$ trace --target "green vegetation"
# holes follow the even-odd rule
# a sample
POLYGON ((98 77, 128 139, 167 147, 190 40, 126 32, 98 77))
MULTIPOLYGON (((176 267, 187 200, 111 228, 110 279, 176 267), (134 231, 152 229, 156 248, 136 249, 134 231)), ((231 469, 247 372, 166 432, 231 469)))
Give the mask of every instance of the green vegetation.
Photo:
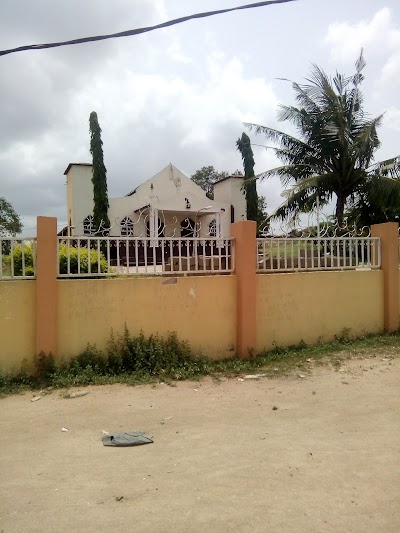
POLYGON ((15 211, 12 206, 4 197, 0 197, 0 237, 14 236, 22 232, 22 224, 19 215, 15 211))
POLYGON ((338 368, 342 361, 354 357, 398 356, 400 345, 400 332, 393 335, 374 335, 355 340, 349 340, 347 331, 333 342, 308 346, 302 343, 298 346, 283 349, 279 348, 261 354, 250 360, 240 360, 235 357, 221 361, 214 361, 194 354, 187 343, 178 340, 175 333, 164 339, 157 336, 145 337, 141 335, 132 338, 126 328, 124 334, 110 338, 107 350, 101 353, 95 346, 88 346, 86 350, 76 357, 68 361, 57 363, 52 355, 39 354, 35 361, 35 369, 33 374, 25 364, 17 374, 6 375, 0 371, 0 394, 16 393, 28 389, 62 388, 95 384, 125 383, 130 385, 163 381, 172 384, 174 380, 199 379, 205 376, 211 376, 215 379, 238 376, 247 373, 262 373, 271 378, 298 373, 306 374, 312 371, 312 366, 330 364, 338 368))
MULTIPOLYGON (((14 247, 13 250, 14 276, 34 276, 34 256, 33 245, 30 243, 25 243, 23 247, 19 244, 14 247), (25 265, 25 274, 23 271, 23 261, 25 265)), ((11 255, 3 255, 2 260, 2 268, 3 276, 11 276, 11 255)))
POLYGON ((213 193, 214 184, 224 178, 228 177, 228 172, 224 171, 219 172, 212 166, 205 166, 195 172, 191 177, 192 181, 193 181, 205 191, 208 198, 212 200, 214 199, 214 191, 213 193))
POLYGON ((93 164, 92 171, 93 195, 94 207, 93 216, 94 220, 93 222, 96 229, 96 234, 101 235, 106 235, 110 227, 110 223, 108 215, 109 202, 108 200, 107 177, 106 178, 107 171, 104 164, 103 149, 103 143, 101 137, 101 129, 98 120, 97 113, 93 111, 90 115, 89 121, 90 141, 90 151, 92 155, 92 160, 93 164))
POLYGON ((292 83, 298 107, 282 105, 278 118, 294 125, 299 134, 299 138, 271 128, 254 124, 246 124, 250 128, 263 135, 275 145, 271 147, 283 165, 262 173, 261 178, 277 176, 285 187, 289 187, 286 202, 274 212, 274 217, 284 219, 317 209, 317 202, 321 206, 328 204, 332 199, 336 200, 336 220, 342 227, 346 208, 350 209, 352 220, 366 225, 398 219, 400 212, 400 156, 380 162, 374 162, 374 156, 380 145, 377 131, 383 119, 383 115, 371 119, 363 108, 363 96, 360 90, 365 63, 362 52, 356 63, 356 70, 352 77, 337 73, 332 80, 319 66, 314 66, 307 84, 292 83))
POLYGON ((244 186, 246 197, 246 216, 247 220, 251 220, 259 222, 259 207, 254 170, 254 165, 255 165, 253 152, 251 147, 250 140, 246 133, 242 133, 242 136, 236 141, 237 148, 240 152, 242 157, 245 177, 244 186))
MULTIPOLYGON (((34 276, 34 251, 32 243, 26 243, 23 248, 23 254, 21 245, 16 245, 13 250, 14 268, 14 276, 20 276, 24 275, 22 266, 24 259, 25 269, 25 276, 34 276)), ((80 269, 80 273, 84 274, 89 272, 88 266, 90 261, 90 272, 95 274, 99 272, 104 273, 108 271, 108 264, 104 254, 100 252, 100 262, 99 255, 97 250, 91 250, 81 247, 79 251, 80 269)), ((68 254, 70 263, 70 274, 78 274, 78 249, 75 247, 69 247, 65 244, 61 244, 59 248, 59 252, 60 274, 68 274, 68 254)), ((3 276, 11 276, 11 255, 3 255, 2 260, 3 276)))
MULTIPOLYGON (((99 259, 99 254, 97 250, 89 250, 81 247, 79 251, 80 273, 84 274, 89 272, 88 266, 90 261, 90 273, 97 273, 99 272, 104 273, 108 271, 108 264, 104 254, 100 251, 100 262, 99 259)), ((65 244, 61 244, 59 248, 59 254, 60 274, 68 274, 68 255, 69 253, 70 269, 70 273, 74 274, 78 274, 78 249, 75 247, 69 247, 65 244)))

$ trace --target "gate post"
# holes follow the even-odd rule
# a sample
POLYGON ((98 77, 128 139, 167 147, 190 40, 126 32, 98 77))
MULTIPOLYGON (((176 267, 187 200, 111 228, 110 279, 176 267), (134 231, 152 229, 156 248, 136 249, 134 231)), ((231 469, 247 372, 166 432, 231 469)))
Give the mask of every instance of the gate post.
POLYGON ((231 235, 235 240, 235 271, 237 278, 237 356, 242 359, 251 357, 252 352, 256 349, 256 274, 257 254, 256 225, 256 221, 241 221, 231 224, 231 235))
POLYGON ((387 223, 372 225, 371 230, 372 237, 380 237, 381 243, 381 267, 383 271, 384 281, 384 327, 386 332, 393 332, 399 329, 399 246, 398 223, 392 222, 387 223))
POLYGON ((57 345, 57 237, 57 219, 52 217, 37 217, 37 224, 36 281, 36 354, 42 353, 56 355, 57 345))

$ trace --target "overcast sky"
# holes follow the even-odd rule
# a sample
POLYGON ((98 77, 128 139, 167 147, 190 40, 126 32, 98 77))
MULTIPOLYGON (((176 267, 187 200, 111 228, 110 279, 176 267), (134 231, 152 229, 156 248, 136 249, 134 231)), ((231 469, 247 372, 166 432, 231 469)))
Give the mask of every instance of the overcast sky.
MULTIPOLYGON (((140 36, 41 51, 29 51, 0 57, 0 162, 1 196, 6 197, 22 217, 26 234, 34 233, 37 215, 56 216, 61 227, 66 219, 66 196, 64 171, 69 162, 90 162, 88 122, 90 111, 97 111, 101 126, 110 197, 123 195, 171 162, 189 176, 204 165, 213 165, 217 170, 233 171, 243 167, 235 143, 243 130, 243 120, 286 130, 288 125, 275 121, 278 103, 294 103, 290 84, 277 80, 285 77, 299 82, 309 73, 311 64, 315 62, 332 75, 337 70, 349 74, 363 46, 367 63, 363 87, 366 110, 375 115, 386 112, 380 135, 382 142, 379 158, 400 154, 400 4, 398 0, 300 0, 296 2, 232 13, 186 23, 140 36)), ((1 0, 0 50, 22 45, 63 40, 147 26, 192 13, 245 4, 244 0, 53 0, 1 0)), ((269 211, 282 202, 280 182, 270 181, 259 185, 259 193, 266 195, 269 211)), ((273 155, 261 147, 254 146, 257 173, 276 165, 273 155)), ((263 144, 264 138, 251 135, 253 143, 263 144)))

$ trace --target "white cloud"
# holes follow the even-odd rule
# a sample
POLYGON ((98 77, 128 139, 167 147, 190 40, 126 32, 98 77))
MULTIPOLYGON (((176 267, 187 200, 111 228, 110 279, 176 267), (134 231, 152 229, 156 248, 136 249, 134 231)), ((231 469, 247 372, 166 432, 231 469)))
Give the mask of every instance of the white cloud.
POLYGON ((400 110, 399 108, 391 107, 393 108, 388 109, 384 117, 385 126, 389 128, 398 132, 400 132, 400 110))
POLYGON ((354 62, 363 47, 367 60, 378 60, 382 68, 376 82, 382 84, 399 83, 400 73, 400 27, 395 24, 390 8, 384 7, 375 14, 371 20, 362 20, 356 23, 344 22, 334 23, 329 26, 325 41, 330 48, 331 55, 334 60, 345 65, 354 62))
POLYGON ((168 48, 167 50, 167 54, 175 61, 180 62, 186 64, 192 63, 192 59, 187 55, 183 51, 179 41, 175 40, 168 48))

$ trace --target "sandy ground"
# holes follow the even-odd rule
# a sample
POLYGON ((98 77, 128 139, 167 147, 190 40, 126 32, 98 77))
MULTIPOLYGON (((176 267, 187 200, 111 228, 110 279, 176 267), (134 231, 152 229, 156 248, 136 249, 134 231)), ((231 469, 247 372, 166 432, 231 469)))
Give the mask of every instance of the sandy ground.
POLYGON ((342 372, 324 368, 303 379, 297 377, 272 380, 240 381, 236 378, 217 384, 210 380, 180 383, 175 388, 166 385, 129 387, 120 385, 89 388, 90 393, 82 398, 66 399, 57 391, 31 403, 32 393, 0 399, 0 532, 132 532, 235 532, 400 532, 400 360, 382 361, 380 357, 374 360, 348 361, 342 372), (131 448, 112 448, 101 445, 102 431, 118 431, 142 429, 154 438, 154 444, 131 448), (60 432, 63 425, 69 432, 60 432))

